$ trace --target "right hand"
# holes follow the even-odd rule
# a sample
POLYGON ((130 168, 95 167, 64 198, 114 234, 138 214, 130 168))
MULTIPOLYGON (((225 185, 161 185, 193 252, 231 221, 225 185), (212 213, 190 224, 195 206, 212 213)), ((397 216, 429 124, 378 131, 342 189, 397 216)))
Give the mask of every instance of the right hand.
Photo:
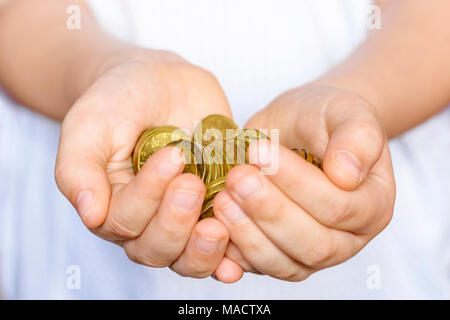
MULTIPOLYGON (((231 243, 225 255, 247 270, 289 281, 301 281, 318 271, 344 262, 355 255, 387 226, 392 217, 395 199, 395 183, 386 133, 376 109, 362 97, 356 93, 316 82, 289 90, 251 118, 247 124, 249 128, 279 129, 281 146, 256 142, 250 146, 248 156, 252 165, 238 165, 227 174, 226 188, 214 197, 214 216, 228 227, 231 243), (323 160, 323 171, 305 161, 289 148, 305 147, 323 160), (278 168, 275 173, 262 175, 260 170, 265 167, 278 168), (279 166, 273 166, 275 159, 279 166)), ((215 274, 221 279, 223 270, 220 265, 215 274)))
POLYGON ((222 114, 231 118, 231 114, 227 100, 215 77, 208 72, 187 62, 178 56, 168 52, 139 49, 132 49, 112 55, 100 68, 90 86, 71 108, 63 121, 55 170, 56 182, 60 190, 76 208, 85 225, 93 232, 103 238, 121 245, 131 260, 152 267, 170 267, 182 276, 203 277, 211 275, 223 258, 228 242, 228 231, 220 221, 211 218, 198 221, 206 187, 199 178, 191 174, 182 174, 183 164, 172 162, 173 148, 165 148, 154 154, 135 177, 130 157, 139 136, 146 128, 171 124, 192 131, 195 120, 200 120, 210 114, 222 114))

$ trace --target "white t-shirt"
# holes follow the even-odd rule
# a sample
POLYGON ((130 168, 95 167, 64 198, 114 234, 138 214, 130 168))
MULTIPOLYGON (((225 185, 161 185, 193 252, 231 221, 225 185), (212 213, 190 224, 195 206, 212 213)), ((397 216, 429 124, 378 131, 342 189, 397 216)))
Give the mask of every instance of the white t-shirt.
MULTIPOLYGON (((120 248, 93 235, 84 227, 71 205, 57 190, 53 175, 60 125, 11 102, 5 95, 0 95, 0 235, 0 293, 5 298, 135 298, 139 299, 168 298, 202 299, 209 298, 287 299, 314 298, 450 298, 450 171, 448 158, 450 154, 450 108, 390 143, 397 185, 397 199, 393 220, 388 227, 355 257, 340 265, 320 272, 301 283, 291 283, 249 274, 236 284, 226 285, 209 278, 200 280, 181 277, 167 269, 152 269, 132 263, 120 248)), ((243 125, 248 118, 285 90, 313 79, 346 56, 364 36, 369 1, 351 0, 285 0, 281 1, 259 0, 234 1, 220 0, 152 0, 111 1, 91 0, 90 4, 104 27, 119 36, 144 46, 175 51, 190 61, 212 71, 221 83, 228 97, 237 123, 243 125)))

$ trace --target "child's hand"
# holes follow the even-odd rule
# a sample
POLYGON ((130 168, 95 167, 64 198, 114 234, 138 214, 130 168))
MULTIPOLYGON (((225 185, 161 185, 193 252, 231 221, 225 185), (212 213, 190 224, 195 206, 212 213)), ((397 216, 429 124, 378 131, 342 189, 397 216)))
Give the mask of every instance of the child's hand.
POLYGON ((159 151, 144 165, 136 177, 133 172, 130 156, 140 134, 147 128, 169 124, 191 130, 195 120, 199 120, 212 113, 231 115, 225 95, 215 78, 208 72, 190 64, 174 54, 166 52, 135 49, 115 54, 99 68, 98 74, 87 91, 81 96, 68 113, 63 122, 55 171, 56 181, 59 188, 75 207, 87 227, 99 236, 122 245, 131 260, 153 267, 169 266, 180 275, 203 277, 210 275, 223 257, 228 241, 228 231, 217 219, 206 219, 198 222, 205 191, 203 181, 191 174, 181 174, 184 167, 171 161, 172 149, 166 148, 159 151))
MULTIPOLYGON (((273 175, 261 175, 258 169, 271 164, 270 148, 264 148, 264 143, 256 142, 251 145, 249 152, 250 160, 256 162, 258 166, 242 165, 232 169, 228 175, 226 189, 216 196, 214 206, 215 216, 228 227, 231 243, 226 255, 247 270, 261 273, 285 280, 296 281, 303 280, 315 271, 338 264, 350 258, 360 250, 389 223, 392 215, 395 196, 395 186, 387 140, 374 108, 358 95, 338 89, 316 85, 309 85, 289 91, 253 117, 247 125, 252 128, 280 128, 280 143, 287 147, 279 147, 279 171, 273 175), (324 173, 287 148, 305 147, 323 160, 324 173)), ((237 265, 227 268, 219 267, 216 272, 217 278, 225 278, 237 270, 237 265)))

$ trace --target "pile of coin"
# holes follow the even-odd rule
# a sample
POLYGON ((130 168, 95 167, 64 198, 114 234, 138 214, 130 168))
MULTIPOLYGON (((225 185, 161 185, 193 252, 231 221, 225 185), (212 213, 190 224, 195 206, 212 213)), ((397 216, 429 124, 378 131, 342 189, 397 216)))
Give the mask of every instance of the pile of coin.
MULTIPOLYGON (((181 149, 185 157, 185 167, 183 172, 191 173, 199 177, 206 184, 206 194, 203 204, 200 219, 213 216, 213 201, 216 194, 225 188, 225 181, 227 173, 238 164, 248 163, 247 152, 249 145, 254 141, 260 139, 268 139, 267 135, 256 129, 241 129, 230 119, 221 115, 210 115, 202 120, 194 129, 192 138, 183 130, 174 126, 166 126, 147 129, 141 135, 136 144, 132 157, 133 168, 136 175, 144 163, 154 153, 165 146, 175 146, 181 149)), ((292 149, 308 161, 321 168, 321 160, 309 153, 304 149, 292 149)))

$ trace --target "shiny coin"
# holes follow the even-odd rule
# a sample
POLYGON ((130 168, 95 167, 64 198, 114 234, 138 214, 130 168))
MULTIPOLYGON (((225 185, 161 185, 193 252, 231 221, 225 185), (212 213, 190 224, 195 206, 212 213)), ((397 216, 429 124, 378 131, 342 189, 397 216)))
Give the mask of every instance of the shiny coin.
POLYGON ((295 152, 307 161, 311 163, 317 167, 322 170, 323 169, 322 165, 322 161, 320 158, 309 152, 308 151, 307 149, 303 148, 292 148, 294 149, 290 149, 295 152))
POLYGON ((254 141, 261 139, 270 139, 264 133, 257 129, 243 129, 239 135, 238 133, 238 138, 243 139, 244 139, 245 143, 245 149, 247 150, 250 144, 254 141))
POLYGON ((167 144, 167 146, 173 146, 179 148, 183 153, 185 157, 185 166, 183 172, 186 173, 191 173, 197 176, 204 181, 206 174, 206 169, 202 159, 202 154, 201 147, 194 143, 191 140, 183 139, 177 141, 173 141, 167 144))
POLYGON ((213 114, 203 119, 195 128, 193 137, 197 143, 205 141, 205 145, 216 139, 225 139, 227 135, 227 130, 236 130, 240 128, 230 119, 222 115, 217 114, 213 114))
POLYGON ((213 207, 213 199, 210 200, 205 202, 202 207, 200 218, 200 220, 208 217, 212 217, 214 216, 213 207))
POLYGON ((205 200, 207 201, 213 198, 216 194, 224 189, 226 185, 226 177, 224 176, 225 177, 221 177, 211 182, 206 185, 206 193, 205 200))
MULTIPOLYGON (((206 184, 206 193, 201 212, 200 219, 214 216, 213 209, 213 202, 216 195, 226 187, 226 175, 233 167, 239 164, 248 163, 247 152, 251 142, 261 139, 271 139, 262 132, 256 129, 239 129, 231 119, 221 115, 210 115, 204 119, 195 127, 192 139, 183 131, 173 126, 167 126, 148 129, 142 133, 137 143, 132 156, 133 168, 136 174, 145 162, 153 153, 166 146, 174 146, 182 150, 185 157, 185 166, 184 171, 198 176, 206 184)), ((322 170, 322 160, 302 147, 291 149, 309 162, 322 170)))
POLYGON ((205 184, 207 184, 212 181, 216 179, 219 171, 219 169, 215 163, 211 153, 211 150, 208 149, 208 147, 203 145, 202 148, 202 154, 203 164, 205 168, 205 176, 203 180, 205 184))
POLYGON ((182 139, 189 139, 189 136, 185 132, 178 128, 174 126, 165 126, 163 127, 151 128, 143 132, 138 140, 138 141, 133 152, 132 159, 133 168, 135 175, 137 173, 145 162, 151 155, 171 142, 176 141, 182 139))
POLYGON ((223 175, 223 167, 222 169, 223 161, 223 140, 216 140, 207 145, 203 145, 202 151, 203 153, 203 158, 207 173, 206 177, 204 181, 206 184, 217 179, 219 177, 223 175))
POLYGON ((212 217, 214 216, 213 209, 213 203, 215 195, 221 191, 225 188, 226 178, 227 177, 221 177, 211 182, 206 185, 206 194, 204 203, 202 209, 200 219, 202 219, 208 217, 212 217))
POLYGON ((232 141, 235 147, 234 164, 238 164, 249 163, 247 155, 248 148, 252 142, 261 139, 270 139, 264 133, 256 129, 239 129, 235 131, 235 135, 227 141, 232 141))

